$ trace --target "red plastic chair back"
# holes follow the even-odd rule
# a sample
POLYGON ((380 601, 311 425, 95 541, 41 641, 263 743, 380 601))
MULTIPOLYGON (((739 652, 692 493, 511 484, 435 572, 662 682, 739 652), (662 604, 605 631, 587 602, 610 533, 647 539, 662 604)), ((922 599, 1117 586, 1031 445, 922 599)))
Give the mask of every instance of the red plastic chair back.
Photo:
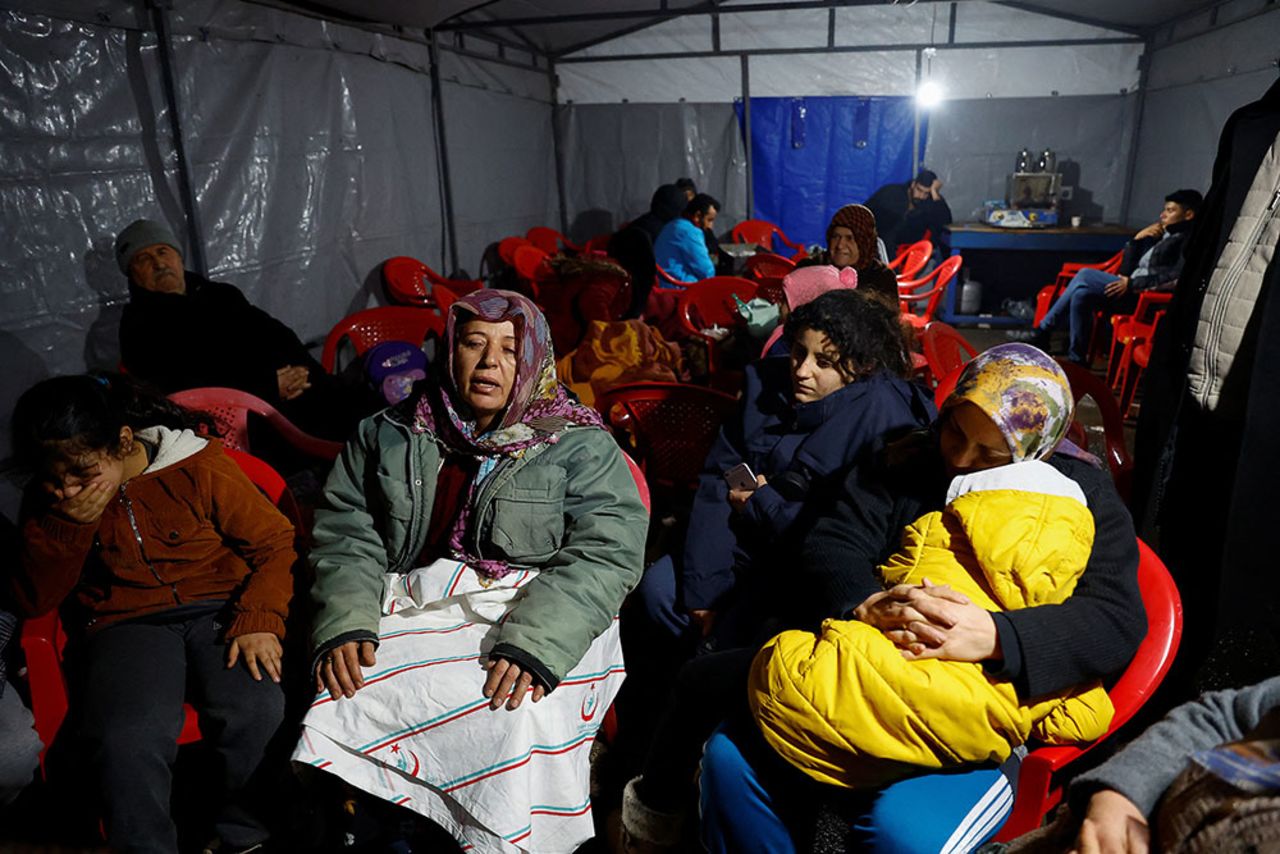
POLYGON ((514 266, 518 275, 522 278, 532 283, 537 283, 545 281, 553 275, 549 262, 550 254, 533 245, 524 245, 516 248, 513 256, 514 266))
POLYGON ((932 321, 925 326, 921 341, 922 349, 932 377, 941 378, 957 372, 978 353, 977 349, 952 327, 939 321, 932 321))
POLYGON ((502 239, 498 244, 498 254, 501 260, 509 266, 515 267, 515 250, 522 246, 532 245, 525 237, 515 236, 502 239))
POLYGON ((685 329, 691 334, 706 338, 702 331, 714 325, 727 329, 733 327, 741 319, 734 296, 748 302, 756 295, 758 284, 749 280, 730 276, 710 278, 691 285, 679 294, 677 305, 677 315, 685 329))
POLYGON ((959 366, 946 374, 938 376, 938 385, 934 388, 935 406, 940 412, 946 400, 955 389, 959 378, 963 370, 963 366, 959 366))
POLYGON ((290 445, 302 452, 321 459, 334 460, 342 452, 342 443, 319 438, 302 431, 271 405, 251 394, 236 389, 217 387, 207 387, 180 391, 170 394, 169 399, 188 409, 204 412, 212 416, 225 449, 249 453, 248 415, 252 413, 264 419, 290 445))
MULTIPOLYGON (((24 621, 21 634, 21 645, 26 659, 32 709, 36 731, 43 745, 40 757, 42 771, 47 752, 64 720, 68 709, 67 687, 63 671, 63 655, 67 637, 56 609, 39 617, 24 621)), ((273 504, 279 507, 297 525, 296 507, 282 477, 266 463, 246 453, 228 448, 226 453, 273 504)), ((202 737, 195 709, 184 703, 184 724, 177 743, 181 745, 199 741, 202 737)))
POLYGON ((946 289, 956 277, 963 262, 962 256, 954 255, 946 259, 927 275, 919 279, 899 282, 899 292, 903 314, 903 319, 921 328, 933 319, 942 296, 946 289), (919 314, 912 313, 911 306, 925 303, 924 311, 919 314))
POLYGON ((536 247, 551 255, 558 254, 562 247, 576 253, 582 252, 583 248, 574 244, 564 235, 555 229, 547 227, 532 227, 526 234, 526 239, 536 247))
POLYGON ((1160 559, 1146 544, 1139 540, 1138 580, 1148 624, 1148 631, 1133 660, 1109 692, 1116 713, 1106 735, 1094 742, 1082 745, 1041 747, 1031 752, 1022 762, 1014 805, 1010 816, 996 837, 996 841, 1007 841, 1039 827, 1044 816, 1061 801, 1062 793, 1061 780, 1054 780, 1054 775, 1116 732, 1136 714, 1159 687, 1171 667, 1181 639, 1183 616, 1181 599, 1175 583, 1160 559))
POLYGON ((774 236, 786 246, 800 253, 804 253, 804 246, 791 240, 778 226, 767 221, 755 219, 749 219, 741 222, 731 230, 731 240, 736 243, 754 243, 762 249, 771 253, 774 249, 774 236))
POLYGON ((659 287, 667 288, 674 287, 685 288, 695 283, 677 279, 659 265, 655 265, 657 278, 657 283, 659 287))
POLYGON ((921 240, 909 246, 901 256, 901 267, 896 270, 897 276, 900 282, 911 280, 920 274, 925 268, 933 254, 933 244, 927 240, 921 240))
POLYGON ((321 362, 326 371, 334 372, 339 348, 344 339, 349 341, 358 357, 374 346, 384 341, 403 341, 421 346, 430 333, 442 338, 445 330, 444 317, 433 311, 402 306, 387 306, 367 309, 348 316, 335 325, 327 337, 323 349, 321 362))
POLYGON ((624 448, 638 460, 650 487, 669 490, 691 490, 696 488, 698 476, 722 422, 738 409, 737 399, 730 395, 703 387, 674 383, 639 383, 612 388, 598 396, 595 404, 624 448))
POLYGON ((1122 412, 1114 395, 1104 380, 1094 375, 1091 371, 1065 359, 1058 359, 1070 382, 1074 399, 1077 403, 1086 396, 1092 398, 1099 410, 1102 418, 1105 444, 1105 458, 1118 492, 1127 502, 1132 478, 1133 462, 1125 443, 1122 412))
POLYGON ((455 300, 457 294, 467 293, 485 286, 483 280, 454 280, 441 276, 424 263, 409 256, 396 256, 383 262, 381 271, 388 298, 394 304, 399 305, 442 308, 437 291, 443 286, 449 290, 448 296, 455 300))
POLYGON ((744 268, 745 275, 757 281, 765 279, 783 278, 797 268, 794 261, 779 255, 767 252, 761 252, 749 257, 746 262, 744 268))

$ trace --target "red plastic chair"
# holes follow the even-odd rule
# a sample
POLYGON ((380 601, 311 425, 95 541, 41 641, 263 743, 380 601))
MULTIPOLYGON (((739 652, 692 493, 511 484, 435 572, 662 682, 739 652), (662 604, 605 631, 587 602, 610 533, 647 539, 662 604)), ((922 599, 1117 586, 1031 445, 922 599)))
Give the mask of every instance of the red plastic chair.
POLYGON ((311 436, 294 425, 274 407, 257 397, 241 390, 218 387, 205 387, 174 392, 169 398, 185 408, 205 412, 213 417, 225 448, 249 453, 248 415, 252 413, 264 419, 291 446, 304 453, 318 458, 333 461, 341 452, 344 444, 311 436))
POLYGON ((576 254, 582 252, 583 248, 573 243, 564 235, 553 228, 545 227, 534 227, 529 229, 525 236, 529 242, 549 255, 554 255, 561 251, 562 247, 571 251, 576 254))
POLYGON ((606 233, 595 236, 588 240, 584 247, 584 251, 588 253, 607 253, 608 244, 612 237, 612 233, 606 233))
POLYGON ((1041 747, 1032 751, 1022 762, 1014 805, 1009 818, 996 836, 996 841, 1007 841, 1039 827, 1045 815, 1060 802, 1063 794, 1061 780, 1055 780, 1055 775, 1112 735, 1133 717, 1158 688, 1171 666, 1180 642, 1183 617, 1181 600, 1176 585, 1158 556, 1139 539, 1138 580, 1148 623, 1148 632, 1133 660, 1108 693, 1116 710, 1111 725, 1104 737, 1084 745, 1041 747))
POLYGON ((1131 356, 1132 347, 1153 334, 1154 321, 1162 312, 1157 307, 1166 305, 1172 300, 1173 292, 1142 291, 1132 315, 1114 315, 1109 319, 1112 326, 1111 349, 1108 360, 1107 376, 1111 387, 1115 389, 1123 386, 1131 356))
POLYGON ((324 345, 321 361, 326 371, 334 372, 338 350, 343 340, 349 340, 357 356, 361 356, 371 348, 384 341, 403 341, 421 345, 430 333, 443 338, 445 327, 444 317, 433 311, 402 306, 387 306, 363 310, 344 318, 329 332, 324 345))
POLYGON ((657 286, 661 288, 673 288, 671 287, 686 288, 696 282, 685 281, 677 279, 660 266, 655 264, 657 281, 656 282, 657 286))
POLYGON ((1070 282, 1073 276, 1082 269, 1089 268, 1097 269, 1110 273, 1117 273, 1123 258, 1123 250, 1105 261, 1097 264, 1093 264, 1070 262, 1064 264, 1057 275, 1053 284, 1044 286, 1038 291, 1036 299, 1036 310, 1033 325, 1038 326, 1054 302, 1070 282))
POLYGON ((1105 445, 1105 458, 1119 494, 1128 501, 1134 464, 1125 443, 1122 412, 1114 395, 1105 382, 1089 370, 1066 359, 1057 359, 1069 380, 1076 403, 1086 396, 1093 399, 1102 416, 1105 445))
POLYGON ((946 289, 956 277, 963 262, 962 256, 954 255, 946 259, 928 274, 918 279, 898 282, 903 320, 922 330, 933 319, 937 308, 946 289), (924 313, 920 314, 911 313, 911 305, 925 303, 924 313))
POLYGON ((525 237, 515 236, 502 239, 498 244, 498 254, 501 260, 509 266, 514 267, 515 259, 515 250, 522 246, 531 245, 525 237))
POLYGON ((741 319, 734 297, 736 296, 745 302, 751 300, 757 292, 757 283, 739 277, 723 276, 704 280, 690 286, 679 294, 676 313, 681 326, 691 335, 705 342, 708 354, 708 371, 714 374, 716 370, 716 353, 720 339, 707 334, 705 330, 713 326, 731 330, 741 319))
POLYGON ((554 274, 549 264, 550 254, 535 245, 524 245, 516 248, 513 255, 513 266, 520 277, 535 286, 550 279, 554 274))
POLYGON ((952 327, 939 321, 933 321, 926 325, 921 336, 921 344, 924 358, 927 364, 929 376, 937 380, 959 371, 971 359, 979 353, 977 349, 952 327))
POLYGON ((1160 322, 1167 312, 1161 311, 1156 313, 1148 335, 1142 339, 1133 341, 1127 349, 1129 363, 1126 367, 1121 387, 1120 410, 1124 417, 1128 417, 1132 406, 1134 397, 1142 376, 1149 363, 1151 353, 1160 322))
POLYGON ((769 252, 761 252, 749 257, 746 261, 744 267, 744 275, 758 281, 766 279, 782 278, 796 269, 796 263, 788 258, 769 252))
MULTIPOLYGON (((67 637, 56 609, 39 617, 23 621, 21 643, 26 662, 35 728, 43 745, 40 757, 41 768, 43 773, 46 754, 66 716, 68 707, 68 692, 63 670, 63 656, 67 637)), ((235 461, 254 484, 297 525, 296 507, 282 477, 266 463, 246 453, 229 448, 224 451, 235 461)), ((192 706, 184 703, 184 722, 177 744, 182 745, 198 741, 202 738, 196 713, 192 706)))
POLYGON ((440 308, 436 288, 442 286, 447 289, 452 302, 458 294, 464 294, 483 287, 485 283, 481 280, 455 280, 446 278, 437 273, 424 263, 408 256, 396 256, 383 262, 381 271, 388 298, 393 304, 411 306, 440 308))
POLYGON ((960 366, 939 378, 938 383, 934 390, 935 407, 940 411, 945 401, 955 389, 959 378, 963 370, 963 366, 960 366))
POLYGON ((924 270, 933 254, 934 247, 930 240, 920 240, 900 251, 898 256, 894 260, 898 266, 891 262, 890 267, 895 270, 899 282, 906 282, 916 277, 924 270))
POLYGON ((775 237, 788 247, 796 251, 793 259, 798 260, 808 254, 804 246, 793 241, 777 226, 767 221, 755 219, 749 219, 741 222, 731 230, 731 240, 736 243, 753 243, 766 251, 773 251, 775 237))
POLYGON ((675 492, 691 491, 696 488, 699 474, 722 422, 736 411, 739 405, 736 397, 704 387, 675 383, 637 383, 609 389, 597 397, 595 404, 624 448, 637 459, 651 488, 675 492))

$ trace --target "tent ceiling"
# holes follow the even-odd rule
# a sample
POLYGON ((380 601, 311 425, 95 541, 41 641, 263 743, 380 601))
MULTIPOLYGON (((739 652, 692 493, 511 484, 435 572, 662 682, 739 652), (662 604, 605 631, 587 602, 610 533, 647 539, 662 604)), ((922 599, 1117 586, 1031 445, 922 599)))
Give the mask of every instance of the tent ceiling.
MULTIPOLYGON (((610 39, 689 10, 708 11, 757 7, 885 5, 892 0, 795 0, 791 3, 780 0, 604 0, 479 0, 311 0, 302 4, 313 10, 328 10, 343 17, 406 26, 487 34, 556 55, 586 44, 610 39)), ((1127 30, 1147 30, 1215 4, 1215 0, 1010 0, 1006 5, 1042 13, 1127 30)))

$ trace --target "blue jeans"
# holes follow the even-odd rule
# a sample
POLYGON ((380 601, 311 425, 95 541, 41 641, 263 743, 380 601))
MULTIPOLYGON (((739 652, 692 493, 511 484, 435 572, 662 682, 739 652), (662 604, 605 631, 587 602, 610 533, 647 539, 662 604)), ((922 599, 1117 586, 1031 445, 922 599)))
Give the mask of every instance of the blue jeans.
MULTIPOLYGON (((859 797, 812 781, 776 756, 749 722, 722 725, 705 744, 700 782, 701 830, 704 844, 712 854, 792 854, 806 845, 797 845, 793 831, 802 838, 815 822, 814 802, 827 795, 859 797)), ((853 803, 848 849, 905 854, 971 852, 995 835, 1011 812, 1023 750, 1018 750, 1002 766, 985 766, 966 771, 929 774, 900 781, 881 790, 865 793, 865 798, 853 803)))
POLYGON ((1103 307, 1106 301, 1105 287, 1118 280, 1119 276, 1087 267, 1077 272, 1063 292, 1043 318, 1039 326, 1042 330, 1052 330, 1064 313, 1069 313, 1070 324, 1068 358, 1079 363, 1085 363, 1088 357, 1094 312, 1103 307))

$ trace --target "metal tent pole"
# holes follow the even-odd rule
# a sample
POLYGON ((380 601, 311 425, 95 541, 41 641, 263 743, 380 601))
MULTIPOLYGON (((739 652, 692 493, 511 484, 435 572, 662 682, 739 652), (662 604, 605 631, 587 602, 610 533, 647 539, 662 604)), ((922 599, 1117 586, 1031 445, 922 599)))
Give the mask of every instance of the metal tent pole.
POLYGON ((745 140, 746 206, 747 219, 752 219, 755 215, 754 207, 752 138, 749 57, 745 54, 740 57, 741 77, 741 89, 743 104, 743 131, 745 140))
POLYGON ((448 151, 440 74, 438 38, 435 31, 429 31, 429 52, 432 102, 435 121, 435 130, 439 144, 439 156, 442 175, 441 180, 441 189, 444 206, 445 220, 444 224, 449 252, 449 274, 459 269, 458 254, 450 171, 448 163, 448 151))

